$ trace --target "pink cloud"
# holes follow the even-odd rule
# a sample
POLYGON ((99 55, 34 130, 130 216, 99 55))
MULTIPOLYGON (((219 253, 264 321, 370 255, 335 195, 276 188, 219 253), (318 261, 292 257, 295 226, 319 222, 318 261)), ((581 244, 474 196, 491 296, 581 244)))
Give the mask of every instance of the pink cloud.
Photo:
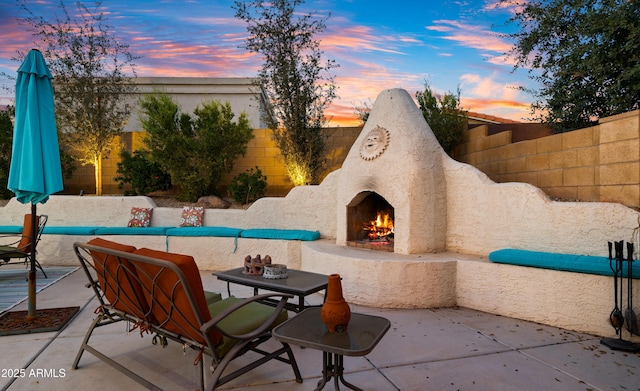
POLYGON ((518 101, 494 99, 468 98, 462 98, 461 103, 462 107, 470 111, 481 113, 519 121, 527 122, 531 116, 530 107, 528 104, 518 101))
POLYGON ((498 0, 494 0, 488 3, 482 8, 487 10, 506 9, 512 13, 520 12, 527 2, 523 0, 513 0, 505 2, 498 0))
POLYGON ((501 38, 495 33, 480 26, 476 26, 453 20, 436 20, 434 25, 425 27, 429 30, 445 33, 444 39, 457 42, 461 46, 482 50, 494 52, 505 53, 511 50, 512 45, 501 38))
POLYGON ((350 51, 358 52, 369 51, 373 51, 396 54, 405 54, 401 51, 393 48, 394 43, 399 42, 411 42, 408 37, 401 37, 397 38, 386 36, 382 36, 376 35, 371 27, 361 26, 350 26, 342 27, 337 31, 330 31, 320 37, 322 46, 326 50, 342 49, 346 48, 350 51))

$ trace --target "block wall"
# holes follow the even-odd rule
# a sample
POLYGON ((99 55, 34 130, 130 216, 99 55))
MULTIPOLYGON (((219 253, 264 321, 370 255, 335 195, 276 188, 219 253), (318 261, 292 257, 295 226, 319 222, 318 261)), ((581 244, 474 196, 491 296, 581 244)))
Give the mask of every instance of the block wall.
POLYGON ((511 132, 509 131, 487 136, 487 127, 483 126, 475 128, 466 133, 462 144, 456 147, 453 155, 456 160, 474 165, 496 182, 525 182, 537 186, 553 197, 570 200, 617 202, 636 208, 640 207, 640 110, 601 119, 598 126, 521 142, 511 143, 511 132))
MULTIPOLYGON (((253 139, 248 143, 246 155, 237 159, 232 172, 224 177, 222 182, 223 186, 228 185, 235 176, 257 166, 268 179, 267 196, 285 196, 293 186, 288 178, 283 161, 271 137, 272 132, 268 129, 255 129, 253 139)), ((120 160, 120 152, 123 148, 131 152, 143 147, 143 132, 127 132, 116 138, 110 155, 103 160, 103 194, 122 194, 124 190, 118 189, 118 184, 114 179, 117 169, 117 164, 120 160)), ((353 143, 363 127, 337 127, 324 129, 327 137, 326 166, 322 178, 332 171, 340 168, 353 143)), ((78 194, 82 191, 87 194, 95 194, 95 184, 94 169, 91 165, 78 168, 71 179, 65 179, 64 183, 65 189, 63 194, 78 194)))

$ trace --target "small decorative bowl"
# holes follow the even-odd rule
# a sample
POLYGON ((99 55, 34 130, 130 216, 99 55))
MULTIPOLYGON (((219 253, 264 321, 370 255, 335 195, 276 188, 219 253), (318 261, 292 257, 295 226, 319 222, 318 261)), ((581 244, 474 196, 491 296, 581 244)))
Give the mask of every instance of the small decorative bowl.
POLYGON ((272 264, 270 265, 265 265, 264 267, 263 278, 268 279, 284 279, 288 277, 287 266, 282 264, 272 264))

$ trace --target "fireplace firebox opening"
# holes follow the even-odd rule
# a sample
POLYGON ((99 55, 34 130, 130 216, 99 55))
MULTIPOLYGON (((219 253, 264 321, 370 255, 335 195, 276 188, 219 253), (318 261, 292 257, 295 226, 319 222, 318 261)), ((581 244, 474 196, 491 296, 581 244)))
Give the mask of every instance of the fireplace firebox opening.
POLYGON ((373 249, 376 250, 393 252, 394 244, 394 229, 393 225, 394 217, 394 208, 381 196, 374 192, 365 191, 358 194, 350 203, 347 207, 347 243, 349 246, 373 249))

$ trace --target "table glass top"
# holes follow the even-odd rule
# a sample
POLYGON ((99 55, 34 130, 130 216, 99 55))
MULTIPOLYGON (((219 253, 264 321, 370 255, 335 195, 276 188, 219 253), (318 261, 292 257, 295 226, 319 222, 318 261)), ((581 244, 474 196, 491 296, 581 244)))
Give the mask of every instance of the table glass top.
POLYGON ((321 319, 319 306, 305 310, 273 330, 273 336, 281 341, 328 352, 348 356, 361 356, 369 353, 388 330, 390 326, 389 320, 381 317, 357 313, 352 313, 346 332, 340 333, 330 333, 321 319))
POLYGON ((326 287, 328 283, 328 276, 322 274, 314 273, 291 269, 287 269, 288 278, 282 279, 266 279, 262 276, 251 275, 243 274, 243 267, 225 271, 213 273, 218 279, 267 289, 284 289, 288 292, 304 293, 305 292, 316 292, 326 287))

